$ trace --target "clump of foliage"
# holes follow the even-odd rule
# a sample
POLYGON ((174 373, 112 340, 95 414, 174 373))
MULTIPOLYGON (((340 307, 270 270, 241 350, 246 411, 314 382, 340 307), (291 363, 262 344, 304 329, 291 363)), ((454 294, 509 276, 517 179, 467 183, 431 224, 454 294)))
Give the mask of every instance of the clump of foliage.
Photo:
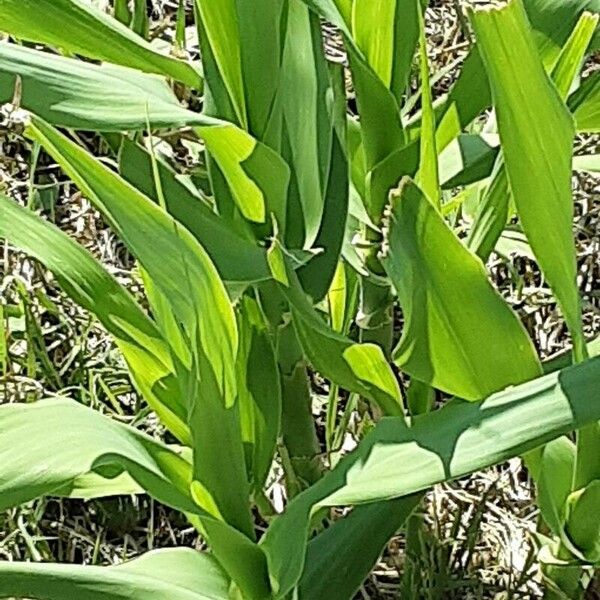
MULTIPOLYGON (((583 334, 572 231, 572 150, 575 133, 599 131, 598 76, 579 81, 583 58, 598 47, 596 1, 517 0, 468 13, 475 42, 449 95, 433 103, 421 1, 413 0, 196 0, 194 5, 202 56, 202 66, 159 53, 142 37, 148 32, 139 3, 116 2, 114 19, 80 0, 0 0, 0 27, 12 37, 63 50, 60 55, 14 43, 0 44, 0 88, 4 102, 12 101, 26 137, 45 149, 99 210, 138 261, 149 308, 148 312, 86 251, 51 224, 6 197, 0 197, 0 237, 39 260, 78 304, 92 312, 112 335, 127 364, 135 386, 176 442, 168 445, 63 397, 0 407, 0 510, 46 495, 88 498, 143 492, 185 514, 210 545, 210 554, 181 549, 155 551, 116 568, 0 562, 0 597, 108 599, 324 598, 346 600, 361 585, 388 539, 409 520, 427 487, 522 454, 537 485, 548 597, 580 598, 600 556, 600 528, 593 509, 600 504, 600 359, 592 359, 583 334), (560 306, 574 343, 572 354, 544 366, 516 315, 489 282, 483 264, 516 217, 560 306), (192 178, 179 177, 153 150, 152 138, 184 129, 206 161, 207 171, 192 178), (327 62, 321 39, 321 18, 336 26, 345 40, 358 114, 349 113, 343 68, 327 62), (310 368, 328 382, 326 453, 321 452, 311 411, 310 368), (354 451, 341 458, 342 435, 360 398, 374 425, 354 451), (274 459, 283 466, 288 499, 284 513, 276 514, 263 489, 274 459), (68 131, 98 131, 112 149, 115 165, 96 159, 68 131), (204 90, 202 113, 189 110, 179 99, 187 89, 204 90), (469 235, 461 241, 453 230, 459 213, 470 222, 469 235), (407 93, 415 58, 421 87, 415 97, 407 93), (404 317, 400 341, 394 340, 395 299, 404 317), (354 507, 344 518, 332 518, 331 507, 354 507), (256 518, 269 525, 258 540, 256 518), (479 117, 494 108, 483 129, 479 117)), ((183 44, 183 9, 176 37, 183 44)))

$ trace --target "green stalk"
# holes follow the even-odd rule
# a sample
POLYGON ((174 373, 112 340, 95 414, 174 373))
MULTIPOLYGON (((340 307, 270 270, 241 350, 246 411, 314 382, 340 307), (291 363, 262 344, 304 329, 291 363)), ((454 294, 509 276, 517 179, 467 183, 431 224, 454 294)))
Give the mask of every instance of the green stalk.
POLYGON ((394 313, 393 304, 394 298, 392 288, 378 257, 382 241, 382 234, 369 229, 366 233, 369 249, 366 256, 365 263, 369 271, 369 276, 361 278, 360 301, 360 315, 356 320, 360 330, 360 340, 364 343, 375 343, 381 347, 386 357, 390 358, 393 342, 394 313))
POLYGON ((322 463, 319 444, 316 434, 314 420, 311 408, 312 402, 306 364, 298 363, 290 375, 283 375, 282 384, 282 429, 283 441, 289 457, 290 465, 301 483, 302 487, 308 487, 321 478, 322 474, 322 463))

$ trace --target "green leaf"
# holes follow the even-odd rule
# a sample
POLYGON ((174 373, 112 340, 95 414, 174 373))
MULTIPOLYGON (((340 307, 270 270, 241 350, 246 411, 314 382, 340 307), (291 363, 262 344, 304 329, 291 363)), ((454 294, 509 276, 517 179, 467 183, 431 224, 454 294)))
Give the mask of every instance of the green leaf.
POLYGON ((354 39, 357 45, 362 51, 367 61, 382 82, 389 88, 391 84, 394 56, 396 0, 354 0, 352 11, 352 27, 354 39))
MULTIPOLYGON (((191 232, 205 249, 214 263, 222 279, 227 282, 257 282, 271 278, 266 261, 266 253, 256 243, 238 234, 223 218, 216 214, 192 185, 179 177, 164 161, 157 159, 159 176, 168 212, 191 232)), ((121 176, 147 196, 158 202, 158 198, 152 172, 151 157, 147 151, 135 143, 125 139, 119 153, 119 167, 121 176)))
POLYGON ((21 77, 21 90, 20 107, 35 113, 56 126, 99 131, 145 130, 149 121, 154 127, 178 127, 186 125, 211 123, 210 119, 183 108, 161 77, 146 74, 130 69, 107 64, 95 65, 78 60, 35 50, 14 44, 3 43, 0 47, 0 103, 11 102, 14 96, 17 76, 21 77))
POLYGON ((427 54, 427 45, 424 18, 419 10, 419 52, 422 107, 420 151, 419 172, 417 176, 417 180, 426 197, 439 209, 441 205, 441 192, 439 178, 438 153, 436 146, 436 125, 429 71, 429 60, 427 54))
POLYGON ((567 501, 565 531, 571 542, 584 558, 592 563, 600 563, 600 523, 597 517, 597 508, 600 502, 600 480, 594 480, 583 489, 573 493, 567 501))
POLYGON ((266 215, 272 212, 280 219, 284 207, 289 177, 289 167, 278 154, 263 144, 259 143, 246 132, 228 123, 221 122, 221 125, 213 127, 198 127, 197 131, 204 140, 208 151, 215 160, 232 192, 235 203, 242 214, 249 220, 261 223, 265 221, 266 215))
POLYGON ((554 535, 558 537, 562 536, 564 521, 564 510, 566 502, 572 490, 573 475, 575 467, 576 446, 571 440, 563 436, 547 444, 543 447, 525 456, 525 463, 530 471, 536 484, 536 500, 545 523, 549 526, 554 535))
POLYGON ((600 403, 597 396, 597 383, 600 376, 600 359, 592 359, 583 363, 496 394, 481 402, 454 401, 442 409, 413 419, 408 425, 402 418, 386 418, 360 443, 358 448, 311 488, 298 496, 289 504, 285 512, 274 520, 261 544, 268 556, 271 578, 279 599, 297 584, 303 568, 308 527, 311 516, 322 507, 341 505, 356 505, 407 496, 442 481, 460 477, 515 456, 523 454, 568 432, 600 419, 600 403))
POLYGON ((71 298, 95 315, 111 334, 128 364, 132 378, 145 399, 172 433, 182 441, 189 441, 185 407, 180 403, 178 386, 174 378, 174 369, 168 347, 155 325, 144 313, 131 296, 89 253, 53 225, 42 220, 6 197, 0 195, 0 237, 42 262, 57 278, 60 285, 71 298))
POLYGON ((348 215, 349 199, 348 167, 345 155, 338 136, 335 132, 333 136, 332 153, 328 177, 323 218, 313 246, 322 251, 297 272, 303 288, 316 302, 322 300, 326 295, 334 276, 343 245, 348 215))
MULTIPOLYGON (((419 36, 418 16, 420 3, 414 0, 379 0, 375 3, 365 0, 355 0, 352 4, 351 22, 354 41, 364 55, 366 61, 384 84, 399 102, 406 90, 413 59, 419 36)), ((342 4, 338 1, 338 8, 342 4)))
MULTIPOLYGON (((283 48, 281 78, 276 106, 280 111, 289 152, 288 162, 295 179, 303 224, 302 247, 309 247, 314 244, 322 222, 327 181, 327 168, 330 162, 333 124, 328 105, 331 101, 331 83, 322 44, 319 19, 300 2, 290 2, 287 16, 285 42, 283 48), (298 95, 298 89, 302 89, 303 93, 298 95)), ((291 227, 294 221, 288 217, 291 227)))
POLYGON ((154 203, 85 151, 39 119, 33 119, 27 134, 44 146, 90 200, 109 220, 117 233, 137 258, 169 305, 181 327, 191 351, 191 363, 178 370, 182 396, 186 404, 188 420, 193 439, 195 480, 204 488, 205 508, 214 512, 215 504, 224 520, 250 535, 252 530, 249 508, 248 487, 236 400, 236 364, 238 337, 234 313, 227 293, 210 258, 191 234, 154 203), (227 456, 220 451, 222 447, 228 447, 227 456))
POLYGON ((44 495, 70 495, 74 488, 80 487, 79 478, 95 473, 111 479, 126 470, 141 487, 156 499, 182 511, 198 512, 188 490, 192 474, 191 465, 172 449, 133 429, 101 415, 72 401, 61 399, 52 399, 30 404, 8 404, 0 407, 0 452, 3 466, 0 472, 0 509, 4 510, 44 495))
POLYGON ((536 43, 541 52, 545 57, 544 62, 547 66, 555 61, 577 22, 584 11, 598 12, 600 6, 596 0, 525 0, 524 5, 529 20, 533 26, 536 43))
MULTIPOLYGON (((368 170, 404 145, 404 133, 399 110, 399 101, 377 74, 358 45, 348 23, 347 24, 340 10, 333 0, 303 0, 303 2, 324 19, 334 24, 339 28, 347 43, 350 65, 357 96, 357 100, 361 121, 361 127, 368 170)), ((368 213, 372 219, 379 220, 385 201, 384 199, 378 199, 368 213)), ((418 25, 414 14, 414 44, 410 52, 402 53, 405 59, 410 54, 411 61, 418 35, 418 25)), ((372 28, 364 35, 370 39, 375 32, 372 28)), ((403 12, 397 11, 396 18, 403 12)), ((373 38, 373 44, 378 45, 377 41, 373 38)), ((390 5, 394 0, 389 0, 390 5)), ((381 27, 387 27, 386 23, 381 27)))
POLYGON ((521 0, 513 0, 503 8, 472 11, 471 17, 492 89, 502 147, 509 183, 522 225, 540 265, 559 302, 572 335, 577 354, 581 357, 584 352, 580 299, 576 284, 575 246, 572 233, 573 206, 571 189, 572 149, 575 130, 572 118, 546 73, 535 48, 535 44, 521 0))
POLYGON ((280 428, 282 404, 280 379, 274 349, 270 338, 265 319, 256 300, 244 297, 238 316, 238 328, 240 332, 240 351, 238 357, 238 383, 242 436, 246 450, 247 461, 250 466, 248 471, 252 476, 253 489, 258 492, 262 490, 272 464, 280 428))
POLYGON ((595 133, 600 132, 600 72, 595 72, 586 78, 578 89, 569 97, 568 104, 569 108, 573 112, 577 127, 578 132, 595 133))
POLYGON ((0 406, 0 511, 44 495, 73 496, 78 490, 89 491, 90 475, 100 475, 107 480, 126 472, 146 491, 157 500, 180 511, 199 517, 203 529, 216 557, 231 576, 249 597, 260 599, 268 597, 269 585, 266 570, 265 554, 244 535, 223 522, 214 518, 195 503, 190 493, 193 474, 191 464, 171 448, 132 428, 110 419, 77 403, 63 399, 52 399, 30 404, 11 404, 0 406))
POLYGON ((237 335, 234 315, 225 290, 212 263, 204 250, 187 230, 181 226, 149 199, 80 147, 39 119, 34 118, 28 128, 27 134, 44 146, 89 199, 109 220, 121 239, 125 242, 162 292, 169 300, 189 339, 199 341, 214 371, 226 405, 231 406, 235 396, 235 360, 237 349, 237 335), (153 244, 148 243, 149 235, 153 244))
POLYGON ((398 384, 390 367, 380 347, 374 344, 357 344, 333 330, 320 318, 303 292, 294 273, 288 268, 289 287, 279 286, 291 305, 294 325, 298 339, 308 360, 319 373, 336 384, 349 391, 358 393, 378 404, 387 415, 402 415, 402 405, 398 384))
POLYGON ((552 78, 556 85, 561 98, 566 98, 581 68, 586 52, 598 23, 599 15, 595 15, 586 12, 582 15, 562 50, 558 60, 552 72, 552 78))
POLYGON ((247 121, 241 61, 241 54, 236 6, 236 0, 222 0, 217 4, 208 0, 194 0, 198 15, 202 23, 203 31, 207 37, 206 41, 211 47, 213 56, 235 112, 239 123, 242 127, 247 128, 247 121))
POLYGON ((206 128, 198 132, 204 139, 208 149, 213 155, 224 175, 231 189, 238 208, 247 219, 260 223, 264 222, 266 215, 264 195, 255 181, 247 176, 244 170, 243 163, 251 157, 256 147, 256 141, 242 130, 234 127, 227 127, 217 130, 206 128))
POLYGON ((213 557, 187 548, 173 548, 149 552, 134 560, 115 566, 104 567, 90 566, 9 562, 0 562, 0 598, 23 597, 42 600, 63 600, 67 598, 77 598, 81 600, 164 600, 167 596, 171 600, 228 600, 229 579, 213 557))
POLYGON ((521 323, 488 280, 482 263, 465 248, 415 184, 405 179, 398 191, 393 193, 386 239, 387 250, 382 262, 398 294, 405 320, 403 335, 393 356, 397 364, 415 378, 451 394, 470 400, 481 399, 511 383, 516 384, 538 376, 540 369, 533 345, 521 323))
POLYGON ((147 129, 148 123, 156 127, 178 127, 186 125, 197 125, 196 131, 223 172, 240 211, 249 219, 264 222, 267 209, 279 215, 284 204, 289 174, 289 168, 277 154, 231 123, 215 119, 184 109, 161 78, 110 65, 97 66, 9 44, 0 46, 0 100, 10 102, 15 95, 17 76, 21 78, 21 106, 57 126, 106 132, 147 129), (98 97, 104 98, 106 102, 98 103, 98 97))
POLYGON ((395 534, 418 504, 421 494, 404 498, 356 507, 348 516, 335 521, 326 529, 309 542, 304 569, 298 587, 298 596, 300 600, 346 600, 353 597, 376 563, 389 539, 395 534))
MULTIPOLYGON (((251 2, 245 0, 236 2, 239 38, 242 66, 242 73, 249 131, 259 139, 264 141, 274 108, 275 96, 282 83, 280 79, 281 71, 283 40, 285 33, 283 27, 288 6, 278 0, 255 0, 251 2)), ((300 95, 296 95, 296 100, 301 101, 300 95)))
MULTIPOLYGON (((512 198, 503 155, 499 153, 491 178, 479 203, 472 228, 469 233, 468 245, 483 261, 487 261, 496 244, 500 242, 502 233, 509 217, 509 204, 512 198)), ((554 68, 552 77, 562 96, 566 96, 577 75, 597 19, 592 18, 588 13, 584 13, 564 47, 554 68)))
POLYGON ((0 5, 0 29, 18 38, 35 42, 39 42, 60 48, 69 52, 96 59, 170 77, 193 87, 201 87, 201 76, 191 65, 183 61, 157 53, 151 45, 120 22, 82 0, 1 0, 0 5))
POLYGON ((123 24, 127 26, 130 24, 132 15, 128 5, 130 0, 115 0, 114 5, 114 17, 123 24))

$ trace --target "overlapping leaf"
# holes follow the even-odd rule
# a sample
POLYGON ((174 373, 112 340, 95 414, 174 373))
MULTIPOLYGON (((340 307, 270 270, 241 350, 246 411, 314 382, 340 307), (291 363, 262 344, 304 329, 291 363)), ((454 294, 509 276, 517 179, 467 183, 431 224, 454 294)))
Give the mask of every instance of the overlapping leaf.
POLYGON ((192 472, 190 463, 168 447, 133 429, 120 424, 74 402, 63 399, 55 399, 27 405, 11 404, 0 406, 0 450, 3 467, 0 477, 0 509, 5 509, 44 495, 70 495, 73 488, 79 487, 78 479, 93 472, 112 478, 125 470, 153 497, 177 509, 193 513, 198 511, 189 493, 192 472))
POLYGON ((149 43, 118 21, 82 0, 1 0, 0 5, 0 30, 25 40, 44 43, 83 56, 133 68, 146 72, 168 76, 194 87, 201 86, 201 77, 198 71, 188 63, 156 52, 149 43))
POLYGON ((513 0, 503 8, 472 12, 472 21, 492 88, 503 152, 509 183, 522 225, 538 261, 560 304, 580 356, 584 351, 580 301, 576 283, 575 247, 571 228, 573 213, 571 186, 572 150, 575 130, 572 118, 546 73, 535 48, 535 44, 521 0, 513 0))
POLYGON ((168 347, 155 325, 144 313, 127 291, 93 259, 91 255, 54 226, 42 220, 4 196, 0 196, 0 237, 39 260, 55 275, 63 288, 78 304, 94 313, 107 330, 111 333, 129 366, 134 381, 145 399, 173 434, 185 442, 189 442, 189 433, 186 423, 186 413, 174 375, 174 369, 168 347))
POLYGON ((111 567, 7 562, 0 562, 0 598, 25 597, 42 600, 63 600, 67 598, 77 598, 81 600, 174 600, 226 600, 230 597, 228 592, 229 580, 213 557, 185 548, 152 551, 135 560, 111 567))
POLYGON ((96 65, 69 58, 35 50, 14 44, 2 43, 0 47, 0 102, 11 102, 16 95, 21 97, 19 106, 37 114, 54 125, 79 129, 106 131, 140 130, 147 128, 148 121, 155 127, 178 127, 186 125, 211 123, 209 119, 182 107, 162 78, 126 68, 112 65, 96 65), (16 76, 20 77, 20 92, 15 92, 17 85, 16 76))
POLYGON ((533 378, 541 372, 532 343, 517 317, 494 289, 488 279, 482 264, 464 247, 416 185, 406 179, 398 191, 393 193, 386 239, 386 254, 382 262, 398 294, 405 320, 402 336, 394 355, 397 363, 413 377, 459 397, 473 400, 481 399, 511 383, 516 384, 533 378))
MULTIPOLYGON (((184 184, 164 161, 157 158, 158 173, 167 211, 191 232, 205 249, 214 263, 222 279, 227 282, 254 282, 269 279, 270 275, 266 260, 266 253, 253 241, 244 237, 231 228, 226 221, 215 212, 192 186, 184 184)), ((119 153, 120 172, 124 178, 147 196, 159 202, 150 154, 144 149, 130 140, 124 140, 119 153)))
POLYGON ((27 133, 42 144, 73 179, 98 209, 102 211, 149 275, 157 289, 167 301, 189 344, 191 363, 178 370, 180 392, 186 407, 194 448, 194 475, 203 491, 196 499, 214 514, 218 514, 247 533, 252 533, 249 509, 249 493, 236 405, 236 363, 238 339, 234 313, 223 284, 207 254, 191 234, 158 206, 78 146, 38 119, 33 119, 27 133), (221 451, 221 446, 230 448, 226 456, 221 451), (210 435, 204 435, 204 426, 210 435))
POLYGON ((307 358, 316 370, 335 383, 348 390, 361 394, 379 404, 387 415, 402 415, 402 408, 399 387, 394 375, 380 347, 374 344, 358 344, 329 328, 313 308, 301 288, 294 273, 288 269, 289 286, 280 286, 291 306, 296 333, 307 358))
POLYGON ((600 359, 592 359, 583 363, 493 395, 481 402, 454 402, 438 411, 416 418, 408 426, 402 418, 385 418, 361 443, 358 448, 314 486, 293 500, 284 513, 272 523, 262 543, 268 557, 272 577, 279 598, 296 585, 304 564, 306 538, 310 516, 322 506, 354 505, 407 496, 439 482, 462 476, 513 456, 520 455, 570 431, 600 419, 600 404, 597 398, 597 383, 600 372, 600 359))
POLYGON ((126 426, 72 401, 64 399, 52 399, 30 404, 9 404, 0 407, 0 455, 3 467, 0 477, 0 511, 44 495, 75 495, 82 488, 89 497, 89 476, 95 474, 107 479, 126 472, 148 493, 160 502, 200 519, 201 525, 219 562, 250 598, 267 599, 269 591, 265 557, 262 551, 244 535, 223 521, 212 516, 196 504, 190 491, 193 475, 193 466, 173 449, 130 427, 126 426))

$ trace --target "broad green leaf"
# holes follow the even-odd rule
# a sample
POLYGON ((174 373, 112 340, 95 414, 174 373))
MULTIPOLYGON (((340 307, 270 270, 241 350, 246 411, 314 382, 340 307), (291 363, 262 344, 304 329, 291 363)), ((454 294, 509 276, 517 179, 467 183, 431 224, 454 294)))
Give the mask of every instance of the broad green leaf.
POLYGON ((526 466, 530 471, 536 484, 536 501, 545 523, 549 526, 554 536, 561 537, 563 532, 565 504, 572 490, 572 484, 575 465, 576 445, 564 435, 524 457, 526 466))
POLYGON ((235 360, 237 349, 237 337, 234 313, 222 283, 212 263, 204 250, 187 230, 182 227, 148 198, 134 188, 80 147, 39 119, 33 118, 27 130, 28 135, 43 145, 95 206, 104 213, 117 233, 128 246, 162 292, 169 300, 189 339, 194 341, 199 335, 199 340, 214 371, 227 406, 232 405, 235 395, 235 360), (149 234, 153 244, 147 243, 149 234))
POLYGON ((600 563, 600 523, 597 517, 597 508, 600 502, 600 480, 594 480, 583 489, 575 492, 568 498, 566 509, 566 515, 565 532, 571 542, 584 559, 592 563, 600 563))
POLYGON ((600 72, 595 72, 586 78, 578 89, 569 97, 568 104, 569 108, 573 112, 577 127, 578 132, 595 133, 600 132, 600 72))
POLYGON ((315 485, 294 499, 283 514, 274 520, 261 544, 268 557, 273 584, 278 597, 282 597, 297 584, 303 568, 309 520, 320 508, 338 505, 355 505, 408 496, 439 482, 459 477, 529 451, 573 430, 600 419, 600 403, 597 397, 597 383, 600 376, 600 358, 591 360, 495 394, 480 402, 455 401, 440 410, 415 418, 408 424, 401 418, 386 418, 359 444, 358 448, 315 485))
POLYGON ((298 596, 300 600, 346 600, 353 597, 363 582, 368 576, 390 538, 394 535, 418 504, 421 495, 414 495, 409 497, 356 507, 348 516, 334 522, 326 529, 309 542, 304 569, 298 587, 298 596))
POLYGON ((225 523, 212 517, 195 503, 190 493, 190 486, 193 476, 192 465, 180 455, 167 446, 132 428, 110 419, 75 402, 63 399, 52 399, 30 404, 10 404, 0 407, 0 511, 44 495, 73 496, 79 489, 89 491, 89 474, 112 478, 126 471, 146 491, 160 502, 198 518, 215 555, 230 575, 249 597, 261 599, 268 597, 269 586, 264 553, 244 535, 225 523))
POLYGON ((0 101, 9 102, 15 97, 16 77, 21 77, 21 106, 57 126, 106 132, 147 129, 148 123, 155 127, 178 127, 192 124, 221 169, 240 210, 248 219, 261 222, 265 219, 266 209, 277 214, 282 210, 289 175, 287 165, 272 151, 233 124, 208 117, 183 108, 163 80, 158 77, 111 65, 98 66, 9 44, 1 44, 0 49, 0 101), (101 103, 97 102, 99 97, 105 100, 101 103))
MULTIPOLYGON (((323 18, 337 26, 347 42, 350 66, 356 91, 366 158, 369 170, 389 155, 404 145, 404 133, 399 110, 399 102, 373 69, 357 44, 350 28, 333 0, 301 0, 323 18)), ((370 217, 379 220, 378 210, 383 208, 385 201, 380 199, 380 206, 374 205, 370 217)), ((414 44, 409 56, 412 58, 418 34, 416 18, 414 24, 414 44)))
POLYGON ((465 248, 417 186, 409 180, 405 180, 398 191, 393 193, 385 242, 386 250, 382 262, 398 294, 405 321, 402 337, 393 355, 397 364, 418 380, 456 396, 470 400, 481 399, 511 383, 516 384, 536 377, 541 371, 533 345, 521 323, 491 284, 480 261, 465 248))
POLYGON ((168 429, 182 441, 189 442, 189 432, 186 422, 186 412, 179 396, 179 390, 174 377, 174 369, 168 347, 155 325, 144 313, 128 292, 85 250, 53 225, 41 220, 30 211, 20 207, 8 198, 0 195, 0 237, 42 262, 55 276, 61 286, 69 296, 84 308, 92 312, 112 335, 129 366, 131 375, 140 392, 168 429))
POLYGON ((229 579, 213 557, 187 548, 173 548, 149 552, 129 562, 110 567, 10 562, 0 562, 0 598, 24 597, 40 600, 63 600, 68 597, 80 600, 169 600, 225 600, 229 598, 229 579))
POLYGON ((100 131, 146 130, 148 121, 155 127, 178 127, 186 125, 212 123, 209 119, 182 107, 162 78, 122 67, 107 64, 95 65, 78 60, 35 50, 14 44, 4 43, 0 45, 0 103, 11 102, 15 94, 16 76, 21 78, 20 106, 40 116, 55 126, 100 131))
POLYGON ((321 224, 313 246, 320 252, 303 267, 298 270, 298 275, 304 290, 317 302, 323 299, 330 287, 341 252, 346 229, 349 203, 349 195, 348 166, 342 145, 336 133, 333 136, 332 152, 325 196, 325 205, 321 224))
POLYGON ((79 487, 78 479, 94 472, 110 479, 126 470, 145 491, 160 501, 177 509, 188 512, 198 512, 189 493, 192 471, 190 463, 168 447, 133 429, 110 419, 75 402, 64 399, 52 399, 30 404, 8 404, 0 407, 0 453, 2 457, 2 468, 0 472, 0 508, 4 510, 44 495, 71 495, 73 488, 79 487))
POLYGON ((217 130, 206 128, 199 132, 205 141, 208 149, 213 155, 224 175, 232 191, 238 207, 244 216, 249 220, 261 223, 265 221, 266 216, 265 199, 262 191, 255 181, 246 175, 243 163, 249 160, 255 150, 257 142, 242 130, 231 127, 217 130))
POLYGON ((289 177, 289 167, 278 154, 263 144, 257 141, 244 131, 228 123, 222 122, 220 126, 212 127, 198 127, 197 132, 205 141, 207 149, 216 162, 231 191, 235 202, 242 215, 252 221, 263 223, 268 213, 274 213, 280 223, 285 209, 285 200, 289 177))
POLYGON ((245 99, 248 122, 248 130, 264 143, 266 130, 273 111, 273 107, 277 90, 281 86, 280 77, 284 31, 283 27, 287 6, 278 0, 236 0, 235 4, 238 18, 238 28, 245 99))
POLYGON ((426 197, 439 209, 441 205, 441 192, 439 178, 438 153, 436 147, 436 125, 429 71, 429 60, 427 54, 427 43, 425 29, 424 17, 419 10, 419 56, 422 112, 421 125, 420 154, 419 170, 417 180, 426 197))
MULTIPOLYGON (((282 381, 282 409, 281 436, 287 455, 286 459, 289 464, 286 469, 286 475, 288 479, 288 498, 293 497, 303 489, 318 481, 322 475, 321 447, 317 436, 315 423, 312 411, 312 396, 307 366, 300 355, 294 365, 290 366, 282 363, 280 355, 280 366, 282 381)), ((297 347, 293 328, 288 327, 287 336, 280 338, 279 345, 280 354, 283 345, 293 339, 293 346, 297 347)))
POLYGON ((535 44, 521 0, 513 0, 504 7, 471 12, 471 17, 492 89, 503 153, 510 187, 522 225, 543 272, 559 302, 572 335, 577 354, 581 357, 584 352, 580 299, 576 284, 575 246, 572 233, 573 206, 571 189, 572 149, 575 130, 572 118, 546 73, 535 48, 535 44))
MULTIPOLYGON (((188 419, 191 432, 194 461, 194 480, 192 490, 196 502, 214 517, 222 520, 245 534, 249 539, 254 540, 255 535, 250 512, 250 485, 246 468, 240 413, 240 403, 236 400, 232 406, 226 405, 220 387, 220 383, 206 358, 206 351, 199 345, 187 383, 189 408, 188 419)), ((213 344, 221 343, 215 337, 213 344)))
POLYGON ((367 61, 382 82, 389 88, 391 86, 394 57, 395 35, 395 24, 396 0, 354 0, 352 12, 352 29, 354 40, 363 53, 367 61))
MULTIPOLYGON (((497 243, 500 243, 501 237, 509 217, 509 208, 512 198, 503 155, 499 153, 489 182, 479 203, 472 227, 469 233, 468 245, 483 261, 487 260, 497 243)), ((562 50, 553 71, 552 78, 563 98, 565 98, 577 75, 597 19, 591 17, 588 13, 584 13, 562 50)))
POLYGON ((253 490, 260 492, 265 482, 272 464, 280 428, 282 405, 280 379, 274 350, 263 314, 256 300, 245 297, 242 302, 238 316, 238 328, 240 332, 240 351, 238 357, 238 387, 242 436, 246 451, 248 471, 251 475, 253 490))
POLYGON ((232 307, 223 284, 210 258, 189 231, 175 221, 152 201, 82 149, 39 119, 33 119, 28 128, 28 135, 44 146, 90 200, 105 216, 145 269, 156 287, 168 302, 190 345, 192 363, 183 366, 189 375, 178 372, 194 447, 194 475, 199 484, 204 486, 206 507, 216 505, 224 519, 248 533, 252 532, 248 503, 248 488, 236 400, 236 361, 238 346, 237 327, 232 307), (222 447, 229 447, 227 456, 220 451, 222 447), (203 421, 210 436, 204 435, 203 421))
MULTIPOLYGON (((366 163, 369 170, 395 152, 401 149, 405 142, 405 138, 397 101, 372 71, 363 61, 360 56, 350 53, 350 62, 356 88, 358 109, 361 120, 361 128, 365 153, 366 163)), ((371 219, 375 222, 379 222, 385 199, 376 197, 372 193, 370 201, 367 205, 367 210, 371 219)))
MULTIPOLYGON (((214 263, 222 279, 227 282, 254 282, 270 279, 270 273, 266 263, 266 253, 255 243, 245 238, 232 229, 224 219, 217 215, 191 184, 182 179, 162 160, 157 159, 159 174, 168 212, 191 232, 205 249, 214 263)), ((130 183, 147 196, 158 202, 149 152, 130 140, 124 140, 119 153, 120 174, 130 183)))
POLYGON ((557 62, 552 73, 552 78, 555 83, 561 98, 566 98, 577 75, 582 65, 585 54, 598 23, 599 16, 587 12, 582 15, 562 50, 557 62))
MULTIPOLYGON (((327 96, 331 86, 321 39, 320 21, 300 2, 290 2, 287 15, 285 43, 283 47, 281 79, 279 85, 278 105, 282 114, 282 120, 289 150, 288 162, 295 178, 299 204, 303 225, 302 246, 307 248, 312 246, 319 232, 323 215, 327 173, 331 152, 333 126, 329 111, 327 96), (302 89, 302 94, 298 94, 298 89, 302 89)), ((288 217, 291 227, 294 221, 288 217)))
POLYGON ((201 76, 191 65, 183 61, 156 52, 151 45, 120 22, 82 0, 1 0, 0 5, 0 30, 22 39, 46 44, 88 57, 137 69, 145 72, 165 75, 193 87, 201 87, 201 76))
MULTIPOLYGON (((390 90, 399 103, 406 90, 419 35, 418 16, 420 3, 414 0, 379 0, 372 2, 365 0, 355 0, 352 4, 351 16, 350 20, 354 43, 363 54, 367 63, 386 87, 390 90)), ((342 13, 348 12, 339 0, 335 2, 342 13)))
POLYGON ((299 284, 295 273, 288 269, 289 286, 280 288, 291 305, 294 325, 298 339, 308 360, 319 373, 341 387, 349 391, 358 393, 375 402, 389 415, 402 415, 401 397, 397 381, 380 347, 374 344, 357 344, 331 329, 320 317, 314 309, 299 284))
POLYGON ((207 38, 206 42, 210 45, 214 59, 230 98, 231 103, 235 111, 239 124, 246 128, 247 124, 241 54, 236 6, 236 0, 221 0, 217 3, 207 0, 194 0, 198 15, 202 22, 203 31, 207 38))

